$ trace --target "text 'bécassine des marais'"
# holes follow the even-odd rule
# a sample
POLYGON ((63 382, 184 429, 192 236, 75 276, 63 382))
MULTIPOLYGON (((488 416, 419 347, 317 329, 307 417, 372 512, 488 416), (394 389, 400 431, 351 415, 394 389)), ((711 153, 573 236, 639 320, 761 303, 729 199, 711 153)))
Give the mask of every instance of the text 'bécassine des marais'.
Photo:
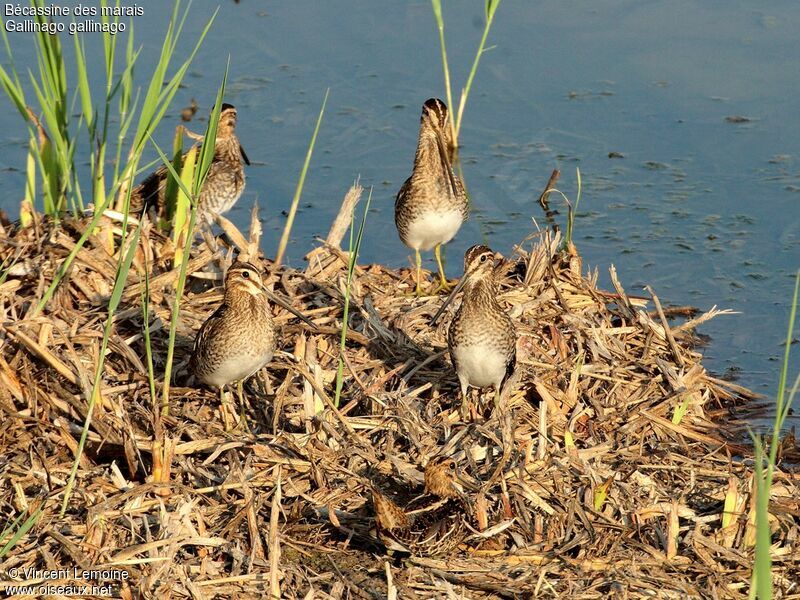
POLYGON ((126 30, 125 22, 114 18, 140 16, 144 15, 144 7, 136 4, 117 6, 94 6, 80 3, 75 5, 53 4, 32 6, 19 4, 5 3, 3 27, 8 32, 42 32, 52 34, 68 31, 71 35, 88 32, 107 32, 115 34, 126 30), (73 21, 66 23, 53 19, 59 17, 73 17, 73 21), (74 20, 75 17, 89 18, 89 20, 74 20), (105 18, 102 22, 93 19, 98 17, 105 18))
POLYGON ((144 12, 144 7, 136 4, 125 6, 93 6, 81 3, 71 6, 60 4, 51 4, 38 6, 4 3, 4 13, 6 17, 17 16, 33 17, 35 16, 50 17, 83 16, 142 16, 144 12))

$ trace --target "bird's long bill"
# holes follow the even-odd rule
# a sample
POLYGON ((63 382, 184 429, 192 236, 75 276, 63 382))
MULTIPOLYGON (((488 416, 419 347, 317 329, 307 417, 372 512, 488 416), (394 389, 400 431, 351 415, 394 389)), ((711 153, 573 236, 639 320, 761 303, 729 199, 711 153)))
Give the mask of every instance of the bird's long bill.
POLYGON ((465 272, 457 285, 453 289, 442 305, 434 316, 431 321, 431 326, 435 326, 436 323, 439 318, 444 312, 448 305, 452 302, 455 297, 461 290, 467 281, 470 274, 465 272))
POLYGON ((270 301, 279 305, 287 310, 307 324, 317 330, 318 328, 316 324, 296 309, 286 300, 278 296, 266 288, 261 288, 270 301))
POLYGON ((455 196, 457 191, 455 180, 452 169, 449 150, 443 133, 437 124, 434 128, 436 141, 443 169, 446 172, 450 188, 451 194, 455 196))

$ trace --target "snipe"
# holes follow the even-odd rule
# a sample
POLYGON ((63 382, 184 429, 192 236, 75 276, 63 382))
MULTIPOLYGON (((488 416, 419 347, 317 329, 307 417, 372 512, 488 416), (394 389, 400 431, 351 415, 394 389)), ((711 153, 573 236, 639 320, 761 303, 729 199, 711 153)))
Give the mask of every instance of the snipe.
POLYGON ((425 493, 402 508, 373 486, 372 497, 376 518, 376 528, 378 536, 387 549, 403 552, 419 556, 434 556, 451 553, 467 536, 468 503, 458 480, 457 466, 451 458, 431 459, 425 470, 425 493))
POLYGON ((460 383, 462 398, 462 414, 466 414, 468 407, 468 390, 470 386, 478 388, 493 386, 498 400, 504 380, 514 371, 516 355, 516 330, 512 320, 496 300, 498 292, 494 269, 499 265, 499 259, 489 247, 477 245, 468 249, 464 258, 464 275, 432 320, 433 325, 458 292, 463 288, 463 300, 448 329, 448 344, 450 355, 460 383))
MULTIPOLYGON (((198 205, 198 222, 210 223, 216 214, 221 214, 231 209, 241 196, 245 187, 244 164, 251 164, 236 135, 237 111, 235 107, 229 104, 223 104, 221 109, 214 149, 214 155, 207 177, 201 190, 198 205)), ((152 206, 160 216, 165 213, 165 192, 169 173, 166 167, 162 165, 131 192, 131 210, 145 212, 152 206)))
POLYGON ((242 406, 242 383, 262 368, 271 360, 276 347, 277 333, 272 317, 269 300, 277 303, 313 326, 312 322, 286 302, 273 294, 264 287, 260 270, 252 263, 236 261, 228 270, 225 279, 225 289, 223 302, 201 327, 195 340, 193 352, 189 364, 189 370, 202 383, 219 389, 224 405, 224 386, 237 382, 240 407, 242 406))
POLYGON ((429 99, 423 104, 419 135, 412 173, 399 190, 395 203, 395 222, 402 242, 415 251, 416 271, 416 296, 421 295, 421 251, 428 251, 433 247, 438 266, 441 282, 440 288, 448 289, 448 285, 441 259, 441 246, 452 239, 468 216, 468 202, 463 183, 453 170, 451 150, 452 146, 447 107, 443 101, 438 99, 429 99))

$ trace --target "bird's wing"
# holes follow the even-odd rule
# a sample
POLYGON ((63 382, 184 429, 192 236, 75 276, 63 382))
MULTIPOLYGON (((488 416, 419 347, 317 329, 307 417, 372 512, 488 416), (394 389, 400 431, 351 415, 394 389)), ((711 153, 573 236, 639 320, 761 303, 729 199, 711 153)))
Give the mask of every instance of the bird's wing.
POLYGON ((395 203, 395 219, 397 220, 399 214, 403 207, 405 203, 410 190, 411 184, 411 176, 405 180, 405 181, 398 192, 396 196, 395 203))
POLYGON ((206 340, 212 331, 224 316, 228 309, 227 305, 223 302, 207 320, 203 324, 198 332, 194 342, 192 356, 190 360, 190 370, 194 372, 194 366, 198 357, 206 340))
MULTIPOLYGON (((168 168, 162 164, 153 172, 149 175, 137 186, 132 190, 131 197, 131 210, 142 215, 153 205, 159 211, 163 208, 166 186, 170 173, 168 168)), ((197 161, 199 157, 199 150, 202 144, 197 144, 193 147, 197 149, 195 156, 197 161)), ((184 164, 189 151, 182 155, 181 164, 184 164)))

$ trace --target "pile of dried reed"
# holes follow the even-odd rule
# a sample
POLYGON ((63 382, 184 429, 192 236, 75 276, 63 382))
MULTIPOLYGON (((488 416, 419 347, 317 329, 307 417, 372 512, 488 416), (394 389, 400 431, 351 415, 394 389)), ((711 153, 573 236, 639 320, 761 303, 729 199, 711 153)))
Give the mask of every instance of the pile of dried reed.
MULTIPOLYGON (((0 289, 0 413, 0 521, 42 509, 37 523, 0 562, 0 589, 8 589, 10 569, 109 568, 125 570, 129 579, 112 583, 118 597, 452 598, 471 597, 683 597, 746 598, 754 545, 753 474, 748 447, 737 443, 736 405, 750 393, 707 373, 694 346, 693 330, 718 310, 677 325, 669 323, 659 302, 627 296, 611 268, 614 293, 597 289, 597 273, 585 277, 576 251, 561 252, 559 238, 541 233, 507 253, 501 299, 518 326, 518 366, 503 411, 491 411, 488 391, 480 419, 465 424, 458 415, 457 382, 445 350, 446 318, 434 329, 428 324, 442 297, 408 298, 412 273, 372 264, 356 268, 346 345, 344 394, 339 408, 333 402, 348 255, 337 247, 347 222, 345 217, 321 246, 310 253, 306 270, 266 267, 272 285, 317 323, 316 331, 281 310, 280 350, 264 374, 246 385, 248 431, 225 432, 215 391, 191 387, 185 368, 195 333, 221 299, 220 276, 232 253, 208 234, 191 251, 187 292, 183 300, 169 415, 156 410, 161 398, 151 398, 144 358, 142 298, 144 268, 150 269, 150 327, 157 374, 162 375, 173 287, 178 277, 169 240, 145 226, 108 347, 101 398, 93 416, 87 449, 78 466, 77 487, 62 518, 59 512, 87 406, 117 260, 107 252, 108 233, 122 234, 114 220, 92 235, 44 311, 32 317, 34 307, 87 222, 37 223, 25 229, 6 224, 0 235, 0 260, 10 267, 0 289), (472 485, 474 534, 451 555, 435 558, 391 556, 370 536, 373 514, 367 483, 395 492, 418 488, 428 459, 451 455, 472 485)), ((770 508, 776 590, 789 597, 800 582, 800 476, 777 469, 770 508)), ((249 241, 221 218, 231 243, 254 256, 259 232, 255 217, 249 241)))

